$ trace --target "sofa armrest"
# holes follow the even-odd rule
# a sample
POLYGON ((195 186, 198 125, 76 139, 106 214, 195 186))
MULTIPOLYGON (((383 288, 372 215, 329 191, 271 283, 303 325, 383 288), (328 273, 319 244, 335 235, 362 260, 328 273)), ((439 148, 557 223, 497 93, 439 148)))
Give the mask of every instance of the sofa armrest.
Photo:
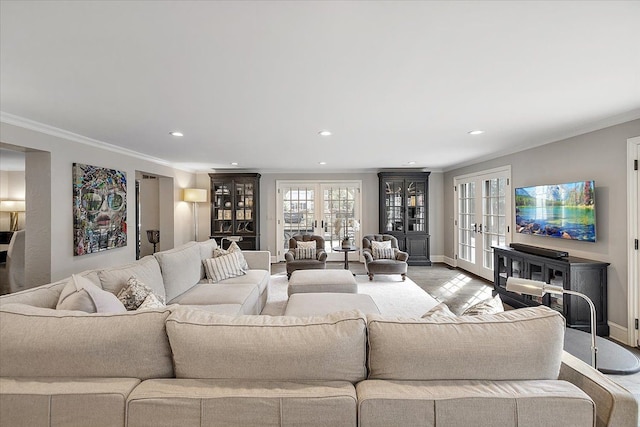
POLYGON ((253 251, 249 250, 247 251, 242 251, 242 252, 248 264, 250 269, 258 269, 267 270, 271 275, 271 265, 270 261, 271 255, 269 251, 253 251))
POLYGON ((324 249, 319 249, 317 255, 317 260, 321 262, 324 262, 326 259, 328 255, 324 249))
POLYGON ((290 262, 295 260, 295 254, 293 250, 289 250, 284 254, 286 263, 287 262, 290 262))
POLYGON ((570 382, 584 391, 596 404, 596 426, 621 427, 638 427, 638 403, 630 392, 614 382, 598 371, 574 356, 564 351, 563 353, 559 379, 570 382))
POLYGON ((367 264, 373 261, 373 257, 370 249, 369 248, 365 248, 362 250, 362 254, 367 264))

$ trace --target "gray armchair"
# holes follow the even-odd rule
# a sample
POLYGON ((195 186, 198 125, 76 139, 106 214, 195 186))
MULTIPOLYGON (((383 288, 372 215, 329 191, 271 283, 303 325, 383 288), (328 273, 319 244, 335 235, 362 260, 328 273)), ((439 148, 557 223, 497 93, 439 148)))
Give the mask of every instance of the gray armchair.
POLYGON ((372 280, 375 274, 400 274, 403 281, 406 280, 408 253, 399 250, 397 238, 391 235, 381 234, 368 235, 363 238, 363 254, 365 261, 365 265, 369 279, 372 280), (393 249, 394 255, 393 259, 375 259, 371 249, 373 241, 391 241, 391 246, 393 249))
POLYGON ((289 250, 285 254, 287 277, 289 279, 293 271, 297 270, 318 269, 325 269, 327 254, 324 248, 325 242, 323 237, 315 235, 294 235, 289 241, 289 250), (304 242, 315 241, 316 245, 316 259, 296 259, 295 254, 295 249, 300 241, 304 242))

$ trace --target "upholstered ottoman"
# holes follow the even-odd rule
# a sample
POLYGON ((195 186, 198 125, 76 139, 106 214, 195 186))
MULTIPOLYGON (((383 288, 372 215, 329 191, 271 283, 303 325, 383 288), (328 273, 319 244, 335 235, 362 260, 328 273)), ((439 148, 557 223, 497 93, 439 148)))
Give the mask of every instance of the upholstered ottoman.
POLYGON ((290 296, 284 315, 289 316, 303 317, 324 315, 340 311, 345 311, 357 309, 366 314, 380 314, 378 307, 370 296, 365 294, 329 293, 299 293, 290 296))
POLYGON ((357 284, 352 274, 349 270, 336 270, 297 270, 293 272, 289 281, 288 292, 289 296, 296 293, 320 293, 324 292, 337 293, 357 293, 357 284))

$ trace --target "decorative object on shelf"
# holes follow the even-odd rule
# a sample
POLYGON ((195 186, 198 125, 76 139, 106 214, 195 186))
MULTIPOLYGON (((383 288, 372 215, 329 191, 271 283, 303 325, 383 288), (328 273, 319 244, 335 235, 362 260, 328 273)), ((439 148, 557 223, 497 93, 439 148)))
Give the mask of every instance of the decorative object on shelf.
POLYGON ((126 203, 127 179, 124 171, 82 164, 73 163, 73 200, 74 222, 73 228, 74 236, 74 255, 77 256, 127 246, 127 207, 126 203))
POLYGON ((153 244, 153 253, 157 252, 156 251, 156 246, 159 242, 160 238, 160 231, 158 230, 146 230, 147 238, 149 242, 149 243, 153 244))
POLYGON ((230 201, 228 201, 224 203, 224 205, 226 208, 230 208, 232 205, 230 201))
POLYGON ((240 208, 244 208, 244 204, 245 205, 243 201, 239 201, 237 204, 238 207, 240 208))
POLYGON ((548 284, 544 282, 533 280, 512 277, 508 277, 506 283, 506 290, 512 292, 539 297, 543 297, 546 293, 561 295, 565 294, 578 296, 582 298, 588 303, 590 309, 591 349, 591 367, 597 368, 596 324, 596 311, 595 306, 590 298, 584 294, 574 291, 561 288, 563 287, 548 284))
POLYGON ((188 188, 183 189, 183 201, 187 202, 191 202, 193 204, 194 222, 194 240, 197 241, 198 239, 198 214, 197 203, 203 203, 207 201, 207 189, 188 188))
POLYGON ((25 212, 26 208, 25 201, 23 200, 4 200, 0 202, 0 212, 10 212, 10 231, 18 231, 18 216, 20 212, 25 212))

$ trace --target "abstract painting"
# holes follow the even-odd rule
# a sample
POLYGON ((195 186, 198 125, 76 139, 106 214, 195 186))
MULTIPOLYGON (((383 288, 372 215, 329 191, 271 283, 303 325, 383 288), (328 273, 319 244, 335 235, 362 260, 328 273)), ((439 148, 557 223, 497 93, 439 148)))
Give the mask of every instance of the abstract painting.
POLYGON ((127 202, 126 198, 127 186, 126 173, 122 171, 84 164, 74 163, 73 168, 74 255, 78 256, 126 246, 127 242, 127 202))

